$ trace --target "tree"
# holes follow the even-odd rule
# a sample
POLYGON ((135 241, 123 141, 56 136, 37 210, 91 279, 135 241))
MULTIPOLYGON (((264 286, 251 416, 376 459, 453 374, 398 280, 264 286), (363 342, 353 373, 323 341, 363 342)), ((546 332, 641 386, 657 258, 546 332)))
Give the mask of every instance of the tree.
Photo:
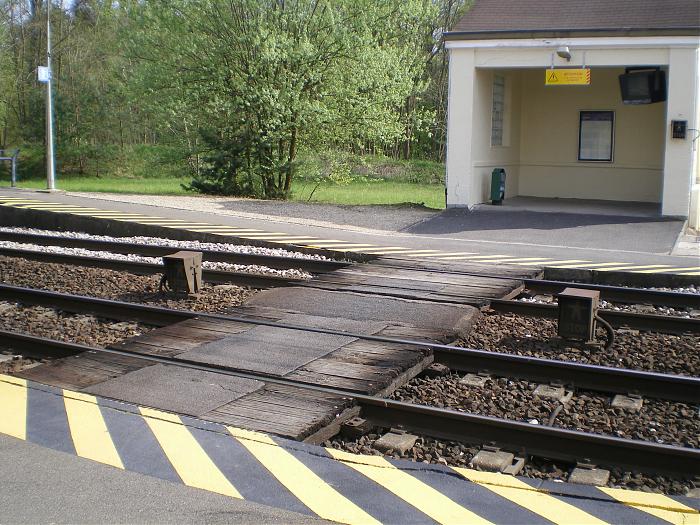
MULTIPOLYGON (((281 0, 234 0, 224 3, 217 2, 195 3, 182 0, 177 3, 157 1, 141 7, 145 26, 134 35, 132 51, 151 72, 151 93, 170 108, 176 121, 193 120, 199 123, 210 147, 216 150, 241 141, 245 146, 237 149, 241 158, 229 177, 255 176, 260 179, 263 194, 270 199, 288 196, 294 177, 295 162, 300 145, 347 144, 369 142, 392 143, 405 134, 406 125, 395 109, 422 87, 423 71, 402 39, 416 28, 416 21, 423 23, 434 5, 428 0, 414 0, 404 3, 363 0, 312 0, 293 2, 281 0)), ((205 178, 213 174, 205 169, 205 178)))

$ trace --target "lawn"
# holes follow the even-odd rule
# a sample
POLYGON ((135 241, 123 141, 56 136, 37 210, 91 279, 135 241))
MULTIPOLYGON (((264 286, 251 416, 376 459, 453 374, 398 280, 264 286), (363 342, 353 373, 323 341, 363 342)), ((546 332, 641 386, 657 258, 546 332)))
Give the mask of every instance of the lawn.
MULTIPOLYGON (((98 192, 132 194, 173 195, 179 195, 192 194, 182 188, 181 184, 190 183, 190 178, 137 178, 115 177, 59 177, 56 182, 56 187, 63 190, 74 192, 98 192)), ((37 189, 46 188, 46 181, 41 179, 30 179, 17 182, 19 188, 33 188, 37 189)), ((9 181, 0 181, 1 185, 9 185, 9 181)))
MULTIPOLYGON (((391 205, 411 203, 437 209, 444 209, 444 187, 440 184, 414 183, 380 179, 369 182, 355 181, 345 184, 321 183, 311 195, 311 202, 315 202, 350 205, 391 205)), ((58 177, 56 185, 58 189, 74 192, 97 192, 131 194, 170 195, 197 195, 184 189, 180 186, 190 182, 190 178, 137 178, 115 177, 58 177)), ((309 202, 309 196, 317 185, 300 179, 295 185, 291 197, 292 201, 309 202)), ((47 187, 44 179, 30 179, 18 181, 18 187, 40 189, 47 187)), ((0 180, 0 185, 9 186, 9 180, 0 180)))

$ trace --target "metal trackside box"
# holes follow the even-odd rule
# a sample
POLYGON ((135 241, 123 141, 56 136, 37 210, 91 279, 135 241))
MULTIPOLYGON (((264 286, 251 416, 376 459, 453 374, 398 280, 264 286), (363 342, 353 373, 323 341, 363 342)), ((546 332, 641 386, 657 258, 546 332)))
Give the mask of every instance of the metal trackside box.
POLYGON ((165 273, 165 279, 170 289, 174 291, 183 292, 190 294, 198 293, 202 287, 202 252, 180 251, 163 257, 165 273))
POLYGON ((595 321, 600 299, 600 291, 594 290, 571 288, 567 288, 557 295, 558 301, 558 335, 568 339, 575 339, 590 342, 594 341, 595 321))

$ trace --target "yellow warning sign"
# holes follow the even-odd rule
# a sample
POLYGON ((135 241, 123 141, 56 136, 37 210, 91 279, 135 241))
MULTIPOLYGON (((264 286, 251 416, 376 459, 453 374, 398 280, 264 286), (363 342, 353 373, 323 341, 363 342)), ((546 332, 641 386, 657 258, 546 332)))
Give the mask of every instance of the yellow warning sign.
POLYGON ((575 69, 571 68, 569 69, 549 69, 545 71, 545 85, 590 85, 591 81, 591 70, 587 68, 585 69, 579 68, 575 69))

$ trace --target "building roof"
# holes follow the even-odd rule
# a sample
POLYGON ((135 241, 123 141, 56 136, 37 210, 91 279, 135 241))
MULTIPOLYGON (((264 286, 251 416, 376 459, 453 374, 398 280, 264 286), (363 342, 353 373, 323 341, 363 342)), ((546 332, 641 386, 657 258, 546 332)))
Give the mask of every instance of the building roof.
POLYGON ((450 32, 445 34, 445 39, 508 38, 529 38, 541 36, 556 36, 627 35, 657 35, 661 34, 692 35, 700 34, 700 1, 696 0, 475 0, 472 6, 450 32))

